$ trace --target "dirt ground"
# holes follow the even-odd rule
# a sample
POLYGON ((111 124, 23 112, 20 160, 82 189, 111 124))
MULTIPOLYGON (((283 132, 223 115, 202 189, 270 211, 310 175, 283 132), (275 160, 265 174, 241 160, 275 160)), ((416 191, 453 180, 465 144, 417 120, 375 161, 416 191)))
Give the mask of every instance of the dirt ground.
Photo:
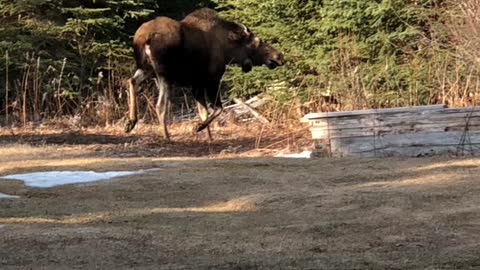
POLYGON ((301 150, 309 144, 302 132, 281 136, 257 126, 245 128, 215 130, 217 140, 210 145, 202 138, 188 138, 180 127, 174 131, 174 143, 165 143, 149 132, 126 135, 113 131, 67 130, 0 130, 0 176, 16 173, 57 170, 88 170, 103 171, 159 168, 160 170, 93 183, 45 188, 28 188, 19 181, 0 180, 0 193, 19 196, 19 199, 0 199, 0 269, 480 269, 480 159, 444 157, 424 158, 352 159, 287 159, 270 157, 281 150, 301 150))

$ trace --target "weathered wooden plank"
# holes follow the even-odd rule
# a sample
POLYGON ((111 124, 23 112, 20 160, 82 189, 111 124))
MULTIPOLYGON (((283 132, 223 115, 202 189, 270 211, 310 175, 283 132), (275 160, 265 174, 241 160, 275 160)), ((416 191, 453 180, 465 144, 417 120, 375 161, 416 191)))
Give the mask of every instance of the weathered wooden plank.
POLYGON ((396 115, 380 115, 375 119, 379 125, 395 125, 413 122, 418 122, 429 123, 441 121, 458 121, 470 119, 479 118, 480 116, 480 110, 473 111, 446 110, 442 111, 435 111, 430 113, 418 115, 408 116, 404 116, 400 114, 396 115))
MULTIPOLYGON (((467 129, 466 123, 454 123, 438 123, 415 125, 411 125, 388 127, 376 127, 348 129, 335 129, 311 128, 312 139, 318 139, 327 138, 334 139, 338 138, 359 137, 392 134, 407 134, 416 133, 439 132, 459 131, 463 131, 467 129)), ((468 131, 475 131, 480 130, 480 120, 473 124, 468 124, 468 131)))
POLYGON ((467 119, 468 118, 448 119, 423 119, 413 120, 409 122, 402 122, 391 124, 385 124, 379 123, 376 125, 367 125, 363 126, 359 125, 342 125, 320 126, 312 126, 311 129, 314 130, 337 131, 360 130, 383 129, 385 130, 392 129, 402 129, 400 128, 410 129, 416 127, 422 128, 423 127, 428 127, 443 126, 447 127, 452 126, 475 126, 480 124, 480 116, 467 119))
POLYGON ((380 151, 380 150, 368 152, 363 152, 347 153, 341 152, 323 153, 313 154, 318 156, 341 157, 387 157, 398 156, 421 157, 425 156, 446 155, 455 155, 464 156, 462 155, 480 156, 480 144, 471 144, 472 148, 470 151, 467 146, 464 152, 455 145, 453 146, 440 146, 420 147, 416 146, 402 147, 394 147, 390 148, 380 151))
POLYGON ((331 138, 354 136, 371 136, 377 134, 398 134, 411 133, 428 132, 434 129, 436 132, 457 130, 461 131, 466 129, 471 130, 476 130, 480 129, 480 118, 479 121, 472 122, 468 124, 455 122, 443 123, 419 124, 408 124, 396 126, 380 126, 376 127, 354 128, 338 128, 334 129, 320 128, 311 128, 312 134, 315 133, 319 138, 327 136, 331 138))
POLYGON ((392 113, 407 112, 411 112, 431 110, 442 110, 446 108, 446 105, 427 105, 425 106, 406 107, 390 108, 380 109, 360 110, 340 112, 333 112, 315 113, 311 113, 304 116, 306 118, 310 120, 320 118, 333 118, 345 116, 367 115, 370 114, 385 114, 392 113))
POLYGON ((391 126, 373 126, 356 128, 358 127, 348 128, 349 127, 341 128, 322 128, 314 127, 310 128, 313 138, 320 138, 327 137, 331 138, 355 136, 371 136, 377 134, 398 134, 419 133, 436 131, 434 132, 462 131, 466 129, 471 130, 480 130, 480 119, 476 119, 475 121, 469 121, 469 123, 458 121, 444 122, 440 121, 426 124, 422 123, 415 123, 391 126))
POLYGON ((475 131, 466 133, 459 131, 451 132, 437 132, 409 134, 396 134, 392 135, 350 138, 341 138, 330 141, 330 148, 333 156, 350 156, 354 155, 363 156, 384 156, 393 155, 416 156, 420 153, 428 153, 430 152, 438 154, 442 152, 448 153, 452 148, 459 149, 463 148, 468 151, 473 150, 479 151, 480 144, 480 131, 475 131))
POLYGON ((393 125, 402 125, 411 123, 426 124, 436 123, 440 121, 443 122, 456 122, 470 120, 474 120, 480 118, 480 111, 468 112, 456 112, 458 111, 441 112, 437 111, 424 114, 418 114, 410 113, 385 116, 387 115, 377 115, 373 116, 371 115, 353 118, 339 118, 319 119, 310 121, 312 127, 323 127, 332 129, 333 128, 343 128, 346 126, 350 128, 359 127, 365 127, 393 125))
MULTIPOLYGON (((400 111, 392 111, 381 113, 361 113, 365 111, 355 111, 355 114, 349 114, 341 115, 333 117, 334 116, 328 118, 332 118, 341 119, 355 118, 372 115, 384 116, 388 117, 394 115, 407 115, 405 116, 412 115, 433 114, 437 113, 441 114, 458 113, 463 113, 478 112, 480 111, 480 107, 469 107, 467 108, 448 108, 433 110, 422 110, 400 111)), ((325 117, 314 117, 310 114, 304 117, 312 121, 317 120, 323 120, 325 117), (309 115, 309 118, 305 117, 309 115)), ((337 114, 342 114, 341 112, 337 114)), ((335 113, 330 113, 333 114, 335 113)))
POLYGON ((394 147, 411 146, 432 146, 453 145, 457 145, 461 143, 462 137, 466 134, 468 134, 471 143, 480 143, 480 131, 471 131, 467 132, 457 131, 450 132, 433 132, 427 133, 405 134, 398 134, 377 136, 376 141, 377 145, 381 145, 385 148, 396 146, 394 147))
POLYGON ((463 113, 480 112, 480 107, 451 108, 447 108, 443 107, 436 107, 433 109, 419 109, 415 107, 408 109, 397 108, 389 109, 367 110, 354 111, 346 112, 333 112, 308 114, 303 117, 311 121, 327 119, 329 118, 340 119, 351 119, 360 117, 364 116, 375 115, 388 117, 394 115, 392 116, 402 115, 407 116, 412 115, 433 114, 437 113, 442 114, 459 113, 463 113))
MULTIPOLYGON (((465 131, 467 126, 453 123, 449 125, 436 124, 418 126, 404 127, 380 128, 358 129, 329 130, 321 129, 311 129, 312 139, 331 139, 348 138, 367 137, 384 135, 388 134, 393 135, 434 132, 438 132, 465 131)), ((472 125, 468 127, 468 131, 480 131, 480 125, 472 125)))
POLYGON ((364 117, 350 120, 342 123, 338 121, 335 121, 325 120, 325 122, 313 123, 311 123, 311 129, 323 129, 327 130, 336 129, 357 129, 372 128, 376 126, 376 122, 373 116, 366 116, 368 117, 364 117))
POLYGON ((388 114, 373 114, 353 115, 349 115, 331 118, 314 118, 309 120, 313 125, 317 124, 330 123, 336 123, 340 124, 344 123, 346 124, 355 123, 355 121, 364 121, 367 119, 377 121, 377 119, 382 119, 387 117, 392 116, 396 118, 403 118, 409 119, 419 117, 423 115, 426 117, 435 114, 435 112, 442 112, 438 111, 429 110, 427 111, 422 111, 402 112, 386 115, 388 114))

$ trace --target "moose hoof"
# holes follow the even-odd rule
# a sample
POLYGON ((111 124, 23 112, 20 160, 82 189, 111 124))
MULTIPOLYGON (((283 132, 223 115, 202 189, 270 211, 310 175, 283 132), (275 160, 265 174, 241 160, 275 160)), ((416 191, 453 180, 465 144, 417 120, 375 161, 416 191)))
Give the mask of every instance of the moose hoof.
POLYGON ((171 141, 170 136, 167 132, 167 134, 163 132, 159 132, 161 133, 159 135, 161 139, 165 142, 170 143, 171 141))
POLYGON ((164 143, 172 143, 172 139, 171 141, 170 137, 165 137, 165 136, 160 134, 159 139, 161 141, 164 143))
POLYGON ((125 128, 125 133, 129 133, 133 130, 136 125, 136 121, 131 121, 129 120, 126 125, 125 128))
POLYGON ((207 127, 208 127, 208 124, 201 123, 199 124, 198 124, 195 130, 196 132, 200 132, 201 131, 207 127))

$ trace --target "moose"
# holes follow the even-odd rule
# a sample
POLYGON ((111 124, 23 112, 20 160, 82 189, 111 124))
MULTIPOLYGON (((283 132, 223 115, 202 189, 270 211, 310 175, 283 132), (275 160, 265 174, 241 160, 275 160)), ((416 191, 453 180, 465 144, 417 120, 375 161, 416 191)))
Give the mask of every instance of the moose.
POLYGON ((219 93, 220 82, 227 65, 240 65, 243 72, 249 72, 255 66, 265 65, 269 68, 273 69, 284 64, 284 55, 257 37, 246 27, 242 24, 222 19, 213 9, 203 8, 193 12, 180 21, 165 17, 158 17, 141 25, 136 32, 133 39, 134 56, 137 68, 133 76, 128 81, 129 116, 125 130, 128 134, 137 124, 137 111, 136 88, 147 79, 153 77, 159 94, 155 109, 160 126, 160 133, 167 141, 171 140, 167 129, 166 112, 170 98, 170 93, 173 86, 180 86, 191 87, 201 121, 196 128, 197 133, 207 128, 209 141, 212 140, 209 124, 222 113, 223 108, 219 93), (212 104, 212 111, 209 115, 207 100, 212 104))

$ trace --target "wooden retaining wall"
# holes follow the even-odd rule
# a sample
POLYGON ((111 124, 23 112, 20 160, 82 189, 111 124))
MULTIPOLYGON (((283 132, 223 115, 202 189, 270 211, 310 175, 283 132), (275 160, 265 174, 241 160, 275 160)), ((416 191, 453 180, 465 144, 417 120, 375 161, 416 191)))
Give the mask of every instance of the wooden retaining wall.
POLYGON ((444 105, 425 106, 343 112, 323 113, 316 113, 305 115, 304 120, 308 122, 315 142, 317 155, 337 157, 348 156, 378 157, 391 156, 422 156, 442 154, 469 155, 478 155, 480 151, 480 108, 475 107, 463 108, 448 108, 444 105))

